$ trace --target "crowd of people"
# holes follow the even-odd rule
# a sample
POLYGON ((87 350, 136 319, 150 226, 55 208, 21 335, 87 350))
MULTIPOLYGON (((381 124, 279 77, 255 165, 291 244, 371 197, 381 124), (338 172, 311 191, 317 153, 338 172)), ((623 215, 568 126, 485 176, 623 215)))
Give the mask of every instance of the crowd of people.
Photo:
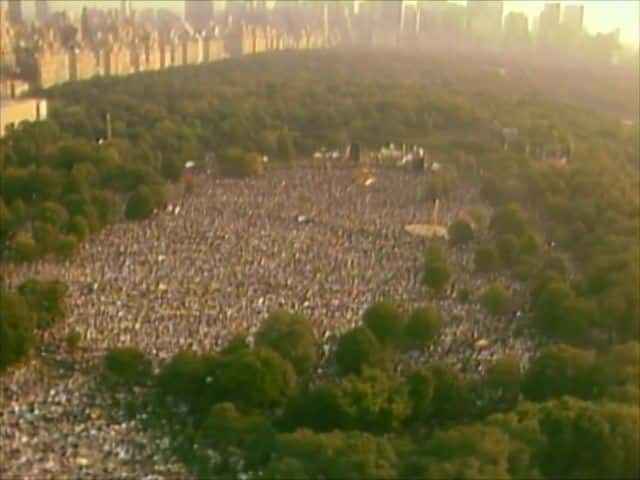
MULTIPOLYGON (((5 280, 15 285, 27 277, 57 278, 69 284, 68 316, 44 335, 43 345, 59 346, 54 355, 64 356, 64 339, 72 330, 80 335, 81 358, 90 364, 112 346, 135 346, 154 358, 166 358, 188 348, 202 352, 220 349, 234 334, 252 334, 269 312, 278 307, 297 311, 311 318, 319 338, 326 343, 360 323, 364 308, 384 297, 408 308, 429 302, 441 309, 445 322, 441 337, 415 359, 442 360, 470 373, 482 371, 495 357, 511 351, 527 359, 535 347, 526 332, 519 331, 517 318, 499 319, 487 315, 476 302, 459 302, 454 294, 431 297, 419 278, 426 240, 407 235, 403 226, 429 219, 424 190, 426 173, 375 167, 369 173, 376 178, 366 186, 355 181, 355 168, 337 165, 309 166, 274 169, 262 177, 233 181, 204 175, 195 176, 193 193, 172 199, 170 205, 146 222, 115 224, 89 240, 75 257, 63 262, 45 261, 6 268, 5 280), (478 339, 486 339, 487 347, 481 350, 473 347, 478 339)), ((85 439, 87 428, 106 429, 126 443, 136 442, 132 429, 113 420, 73 417, 73 412, 83 411, 84 396, 80 373, 58 382, 54 393, 20 368, 1 377, 3 421, 0 440, 11 455, 0 463, 0 476, 38 476, 46 466, 56 465, 56 475, 82 471, 82 455, 55 436, 67 432, 85 439), (50 459, 63 450, 77 459, 50 459), (48 421, 42 415, 45 410, 56 412, 48 421), (99 427, 88 427, 82 422, 99 421, 99 427)), ((471 248, 451 249, 453 282, 479 292, 486 281, 472 276, 471 248)), ((458 201, 469 201, 469 195, 455 196, 443 206, 445 224, 459 209, 458 201)), ((93 448, 99 450, 110 442, 96 439, 93 448)), ((125 454, 117 453, 114 457, 127 466, 125 454)), ((519 298, 516 284, 510 290, 519 298)))

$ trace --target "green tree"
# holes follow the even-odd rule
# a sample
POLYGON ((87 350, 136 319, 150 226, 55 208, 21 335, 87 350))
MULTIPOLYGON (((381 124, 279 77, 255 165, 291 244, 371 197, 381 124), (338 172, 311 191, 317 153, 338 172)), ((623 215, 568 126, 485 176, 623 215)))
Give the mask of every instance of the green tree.
POLYGON ((498 254, 503 265, 508 268, 513 268, 515 265, 519 257, 519 243, 518 238, 511 234, 507 234, 505 235, 501 235, 497 238, 496 243, 498 254))
POLYGON ((108 224, 114 221, 116 214, 116 207, 117 201, 113 193, 105 190, 94 190, 91 195, 91 201, 94 206, 99 222, 104 225, 108 224))
POLYGON ((304 472, 310 478, 345 479, 381 479, 396 478, 398 474, 397 469, 398 460, 393 448, 385 438, 359 432, 345 432, 337 431, 329 433, 315 434, 307 430, 300 430, 295 432, 276 436, 271 463, 265 468, 266 476, 270 478, 270 472, 304 472))
POLYGON ((496 250, 490 246, 486 245, 478 248, 475 253, 474 258, 474 267, 476 272, 481 273, 490 273, 498 270, 499 263, 496 250))
POLYGON ((68 289, 64 283, 56 280, 50 281, 46 281, 35 279, 29 279, 24 282, 18 287, 18 291, 26 301, 31 311, 35 314, 37 328, 47 328, 65 315, 65 299, 68 289))
POLYGON ((0 197, 0 251, 3 249, 2 244, 10 240, 14 236, 17 231, 18 224, 17 220, 12 213, 6 206, 3 200, 0 197))
POLYGON ((18 233, 13 242, 13 250, 16 260, 21 261, 32 261, 39 257, 41 253, 41 248, 34 240, 32 236, 25 233, 18 233))
POLYGON ((263 165, 260 156, 256 154, 247 153, 237 148, 229 148, 222 153, 218 159, 222 175, 234 178, 239 178, 255 176, 261 174, 263 170, 263 165))
POLYGON ((507 355, 497 359, 489 368, 486 374, 485 383, 489 395, 490 409, 509 410, 515 407, 519 399, 523 380, 523 376, 519 357, 512 355, 507 355))
POLYGON ((640 470, 640 461, 637 454, 640 444, 640 416, 637 408, 620 404, 583 402, 567 398, 556 402, 545 404, 539 415, 540 428, 546 438, 546 442, 540 453, 541 470, 547 478, 636 478, 640 470))
POLYGON ((260 327, 255 338, 256 345, 270 348, 292 364, 298 375, 304 375, 310 372, 316 365, 318 361, 318 346, 314 331, 309 319, 300 314, 290 313, 284 310, 276 310, 270 314, 260 327))
POLYGON ((521 238, 527 230, 527 225, 522 210, 518 207, 514 205, 507 205, 496 210, 490 222, 490 229, 495 233, 499 235, 506 235, 511 234, 518 238, 521 238))
POLYGON ((578 298, 569 286, 560 282, 551 281, 538 290, 532 292, 533 302, 533 317, 535 324, 543 333, 571 343, 582 343, 587 339, 591 328, 595 325, 597 318, 597 311, 592 303, 584 299, 578 298))
POLYGON ((292 141, 288 130, 284 129, 279 132, 277 139, 277 143, 278 153, 279 158, 284 161, 291 161, 295 159, 295 148, 292 141))
POLYGON ((468 414, 471 399, 469 386, 464 378, 456 371, 444 365, 434 364, 426 368, 426 374, 430 375, 434 381, 434 387, 431 402, 431 420, 444 423, 464 418, 464 414, 468 414))
POLYGON ((33 238, 41 251, 44 253, 55 251, 55 247, 59 239, 60 234, 57 228, 50 224, 38 221, 32 222, 32 232, 33 238))
POLYGON ((164 178, 171 181, 178 181, 182 176, 184 169, 184 163, 177 157, 168 156, 163 159, 161 167, 161 172, 164 178))
POLYGON ((69 220, 69 216, 65 208, 60 204, 50 201, 39 204, 36 215, 36 219, 59 228, 66 224, 69 220))
POLYGON ((200 433, 201 443, 222 449, 227 449, 232 446, 241 448, 254 447, 256 443, 256 436, 264 442, 272 438, 273 432, 270 424, 265 418, 259 415, 245 415, 238 411, 234 404, 227 402, 223 402, 212 406, 205 420, 200 433))
POLYGON ((408 320, 404 330, 405 341, 408 347, 414 349, 419 349, 423 348, 433 341, 440 332, 442 325, 442 319, 440 314, 433 306, 427 305, 413 310, 408 320))
POLYGON ((125 215, 128 220, 141 220, 150 217, 153 212, 154 206, 154 199, 152 193, 147 186, 139 186, 129 198, 126 208, 125 215))
POLYGON ((428 370, 422 369, 411 371, 407 377, 407 381, 409 392, 409 397, 412 405, 411 416, 412 420, 424 423, 432 417, 433 411, 433 407, 432 403, 435 387, 435 380, 432 374, 428 370))
POLYGON ((78 247, 78 242, 76 238, 72 236, 68 235, 59 235, 53 248, 53 252, 57 255, 62 258, 71 258, 76 251, 78 247))
POLYGON ((414 463, 406 473, 415 478, 453 478, 462 479, 491 478, 510 478, 509 470, 512 453, 515 449, 510 438, 498 429, 479 425, 457 427, 450 430, 435 433, 429 441, 421 455, 422 459, 414 463))
POLYGON ((90 228, 87 220, 81 216, 77 215, 72 218, 67 227, 67 232, 77 238, 78 240, 83 241, 87 239, 90 234, 90 228))
POLYGON ((533 361, 529 367, 524 378, 523 392, 526 397, 533 401, 541 401, 565 395, 570 395, 587 399, 592 397, 595 387, 594 378, 595 374, 594 365, 594 356, 592 352, 577 349, 564 345, 560 345, 545 348, 533 361))
POLYGON ((121 347, 112 349, 107 352, 104 357, 104 367, 108 378, 118 381, 130 384, 138 384, 147 382, 151 377, 151 362, 142 352, 134 348, 121 347))
POLYGON ((474 233, 472 227, 467 221, 462 219, 458 219, 451 224, 448 229, 448 233, 449 241, 453 246, 459 245, 463 245, 468 243, 472 241, 474 237, 474 233))
POLYGON ((379 370, 365 369, 360 376, 350 376, 342 380, 338 388, 339 401, 344 410, 343 416, 346 420, 346 429, 376 432, 389 432, 396 429, 407 419, 411 412, 411 406, 408 395, 408 391, 405 386, 400 384, 391 376, 379 370))
POLYGON ((381 346, 375 337, 367 327, 358 327, 340 336, 335 354, 335 359, 340 372, 344 374, 359 374, 365 366, 381 366, 384 362, 384 356, 381 346))
POLYGON ((206 378, 206 364, 204 359, 194 351, 182 351, 173 356, 169 362, 162 366, 156 378, 156 383, 159 390, 164 396, 170 396, 190 402, 193 406, 201 394, 206 378))
POLYGON ((512 305, 512 300, 510 294, 501 285, 493 284, 486 288, 482 293, 480 297, 480 302, 485 309, 492 315, 504 315, 509 312, 512 305))
POLYGON ((269 408, 281 405, 293 394, 296 387, 296 374, 292 366, 277 353, 267 348, 259 347, 251 350, 241 350, 221 358, 217 373, 217 378, 212 379, 212 388, 218 393, 220 401, 231 401, 247 408, 269 408))
POLYGON ((35 324, 35 320, 31 311, 27 303, 22 296, 14 292, 8 292, 0 289, 0 371, 27 355, 31 349, 33 342, 33 331, 35 324))
POLYGON ((440 292, 446 285, 450 279, 451 273, 446 257, 442 248, 436 245, 431 245, 428 250, 425 257, 423 282, 432 289, 437 292, 440 292))
POLYGON ((376 337, 378 341, 385 345, 393 345, 399 341, 405 322, 402 312, 391 303, 387 301, 380 301, 368 307, 363 314, 363 323, 376 337))
POLYGON ((319 385, 304 391, 292 398, 287 405, 281 421, 285 430, 290 431, 300 427, 309 428, 316 432, 326 432, 346 429, 350 423, 350 419, 340 391, 340 387, 338 383, 319 385))

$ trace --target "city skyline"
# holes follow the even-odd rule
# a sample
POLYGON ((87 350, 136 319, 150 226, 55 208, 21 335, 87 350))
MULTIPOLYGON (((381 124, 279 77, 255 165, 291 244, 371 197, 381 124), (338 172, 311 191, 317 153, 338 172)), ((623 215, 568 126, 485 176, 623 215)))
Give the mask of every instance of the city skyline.
MULTIPOLYGON (((608 33, 620 28, 620 39, 622 43, 637 47, 640 43, 640 2, 633 0, 562 0, 555 2, 548 2, 536 0, 510 0, 504 2, 504 14, 514 11, 520 11, 528 15, 532 23, 542 10, 546 3, 559 3, 563 5, 585 5, 584 25, 586 30, 592 33, 608 33)), ((71 11, 78 11, 84 5, 102 8, 118 8, 121 0, 49 0, 50 11, 58 11, 66 8, 71 11)), ((184 14, 184 0, 134 0, 134 8, 166 8, 184 14)), ((29 18, 33 17, 35 10, 35 0, 23 0, 24 8, 24 14, 29 18)), ((452 0, 452 3, 466 4, 466 0, 452 0)), ((408 4, 415 3, 415 0, 407 0, 408 4)))

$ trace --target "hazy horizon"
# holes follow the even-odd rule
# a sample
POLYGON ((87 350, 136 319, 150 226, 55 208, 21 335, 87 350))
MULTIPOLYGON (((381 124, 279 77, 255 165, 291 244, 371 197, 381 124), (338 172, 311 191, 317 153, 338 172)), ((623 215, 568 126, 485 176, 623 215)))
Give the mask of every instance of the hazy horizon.
MULTIPOLYGON (((620 29, 620 39, 623 44, 632 45, 636 47, 640 44, 640 2, 633 0, 558 0, 562 5, 581 4, 585 5, 585 29, 591 33, 608 33, 618 28, 620 29)), ((78 10, 84 5, 89 5, 100 8, 117 8, 121 0, 49 0, 51 11, 58 11, 66 8, 72 11, 78 10)), ((505 4, 505 14, 512 11, 522 11, 528 15, 531 22, 542 10, 546 3, 557 3, 535 0, 507 0, 505 4)), ((184 9, 184 0, 134 0, 134 8, 167 8, 178 12, 182 14, 184 9)), ((23 0, 25 15, 33 15, 35 0, 23 0)), ((466 0, 453 0, 452 3, 465 4, 466 0)), ((410 4, 414 0, 409 0, 410 4)))

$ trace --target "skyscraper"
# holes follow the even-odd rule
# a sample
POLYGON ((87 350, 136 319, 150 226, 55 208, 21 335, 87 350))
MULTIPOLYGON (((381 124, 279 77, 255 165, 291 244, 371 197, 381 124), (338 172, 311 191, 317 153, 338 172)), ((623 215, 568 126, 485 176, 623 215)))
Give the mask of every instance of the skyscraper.
POLYGON ((35 5, 35 19, 39 22, 44 22, 48 18, 49 14, 49 7, 48 0, 36 0, 35 5))
POLYGON ((560 19, 561 7, 560 3, 547 3, 539 16, 538 25, 538 36, 540 40, 545 43, 555 41, 558 34, 560 19))
POLYGON ((573 32, 577 33, 582 32, 583 28, 584 14, 584 5, 566 5, 564 8, 562 18, 562 24, 573 32))
POLYGON ((185 0, 185 21, 189 24, 196 30, 205 30, 210 24, 213 18, 213 3, 209 0, 185 0))
POLYGON ((502 29, 502 20, 504 9, 504 4, 502 0, 475 0, 467 3, 467 29, 472 35, 481 37, 485 39, 492 37, 497 39, 502 29))
POLYGON ((529 43, 529 20, 526 14, 521 12, 509 12, 506 16, 504 22, 504 38, 509 46, 522 46, 529 43))

